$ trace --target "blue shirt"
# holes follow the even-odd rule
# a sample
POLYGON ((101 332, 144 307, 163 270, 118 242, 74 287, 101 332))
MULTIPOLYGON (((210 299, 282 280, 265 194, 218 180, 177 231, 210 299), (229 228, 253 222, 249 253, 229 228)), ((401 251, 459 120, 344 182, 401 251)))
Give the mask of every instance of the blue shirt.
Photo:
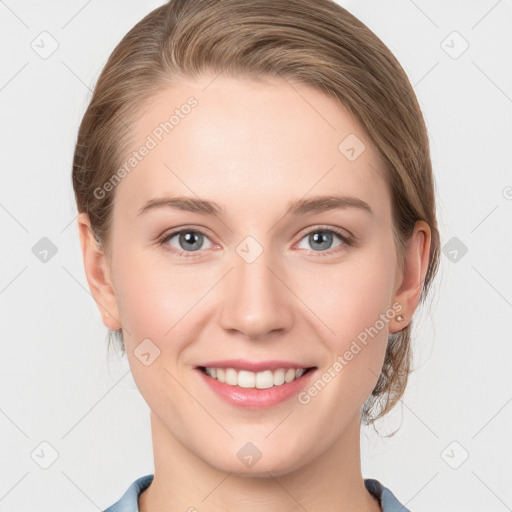
MULTIPOLYGON (((102 512, 139 512, 138 505, 138 497, 149 485, 152 482, 154 475, 150 474, 139 478, 132 483, 122 497, 115 503, 102 512)), ((369 492, 379 500, 383 512, 409 512, 411 511, 401 504, 390 490, 382 485, 378 480, 372 479, 364 479, 365 486, 369 492)))

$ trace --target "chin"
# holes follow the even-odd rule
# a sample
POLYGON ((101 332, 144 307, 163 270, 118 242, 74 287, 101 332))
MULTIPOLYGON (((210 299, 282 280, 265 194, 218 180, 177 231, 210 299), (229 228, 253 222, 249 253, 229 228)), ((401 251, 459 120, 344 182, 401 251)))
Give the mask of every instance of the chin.
POLYGON ((288 474, 302 467, 304 463, 303 459, 292 454, 284 455, 278 452, 270 456, 266 457, 263 453, 260 458, 251 465, 251 461, 247 461, 247 466, 243 461, 243 456, 240 461, 237 455, 234 461, 233 458, 225 459, 220 463, 217 461, 211 461, 210 464, 217 469, 223 472, 228 473, 243 478, 267 478, 270 476, 280 476, 288 474))

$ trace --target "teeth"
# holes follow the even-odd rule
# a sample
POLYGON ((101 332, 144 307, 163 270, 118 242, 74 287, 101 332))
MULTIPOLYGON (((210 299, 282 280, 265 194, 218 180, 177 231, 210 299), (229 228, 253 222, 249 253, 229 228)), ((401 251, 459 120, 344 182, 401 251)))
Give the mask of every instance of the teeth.
POLYGON ((235 370, 231 368, 227 368, 225 372, 225 383, 234 386, 238 385, 238 376, 236 370, 235 370))
POLYGON ((282 368, 274 371, 267 370, 257 373, 245 370, 238 371, 232 368, 213 368, 209 367, 204 370, 209 376, 229 385, 250 388, 265 389, 291 382, 300 377, 305 373, 306 369, 302 368, 298 369, 286 369, 282 368))
MULTIPOLYGON (((253 372, 241 370, 238 374, 238 380, 237 382, 240 387, 249 388, 254 388, 256 385, 256 379, 257 375, 253 372)), ((257 381, 261 384, 261 378, 257 381)))

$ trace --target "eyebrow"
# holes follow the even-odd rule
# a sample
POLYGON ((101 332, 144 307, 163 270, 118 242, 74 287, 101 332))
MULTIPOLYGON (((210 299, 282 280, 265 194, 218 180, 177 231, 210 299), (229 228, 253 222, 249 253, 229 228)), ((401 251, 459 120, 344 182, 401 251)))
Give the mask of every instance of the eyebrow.
MULTIPOLYGON (((327 195, 325 196, 316 196, 306 199, 301 199, 288 202, 285 215, 301 215, 317 213, 338 209, 357 208, 374 215, 373 211, 368 203, 356 197, 350 196, 327 195)), ((177 196, 173 197, 163 197, 151 199, 142 207, 138 211, 137 216, 159 208, 172 208, 187 212, 198 213, 207 215, 220 216, 225 213, 225 209, 217 203, 213 201, 197 198, 182 196, 177 196)))

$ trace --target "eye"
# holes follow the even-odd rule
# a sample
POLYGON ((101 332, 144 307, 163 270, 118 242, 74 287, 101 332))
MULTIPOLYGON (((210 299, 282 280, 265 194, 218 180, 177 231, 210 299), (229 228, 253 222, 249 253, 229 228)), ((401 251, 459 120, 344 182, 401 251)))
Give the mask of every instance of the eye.
POLYGON ((211 248, 212 244, 208 247, 204 247, 205 240, 209 240, 206 234, 195 229, 180 229, 180 230, 172 232, 164 236, 165 237, 159 241, 160 245, 165 245, 165 248, 171 252, 180 256, 189 257, 193 257, 196 255, 190 253, 196 252, 206 248, 211 248), (176 237, 178 248, 173 248, 169 242, 176 237))
MULTIPOLYGON (((332 254, 332 252, 336 252, 343 249, 343 246, 350 246, 354 244, 352 238, 335 229, 331 228, 316 227, 314 230, 308 232, 300 241, 305 240, 313 248, 312 251, 315 252, 332 254), (333 248, 341 247, 342 248, 335 251, 328 251, 332 248, 333 240, 337 237, 341 242, 333 248)), ((301 247, 298 248, 305 248, 301 247)))
MULTIPOLYGON (((199 230, 190 228, 181 228, 165 235, 158 243, 166 249, 177 256, 190 257, 200 256, 201 249, 205 249, 212 248, 213 245, 206 234, 199 230), (175 239, 178 247, 173 246, 170 242, 175 239), (206 240, 210 245, 205 247, 206 240)), ((336 229, 319 226, 305 234, 301 240, 303 240, 312 245, 310 251, 317 253, 320 256, 336 253, 345 247, 354 245, 354 239, 347 235, 336 229), (341 242, 333 248, 338 250, 331 251, 334 238, 338 238, 341 242)), ((304 248, 299 245, 299 248, 304 248)))

